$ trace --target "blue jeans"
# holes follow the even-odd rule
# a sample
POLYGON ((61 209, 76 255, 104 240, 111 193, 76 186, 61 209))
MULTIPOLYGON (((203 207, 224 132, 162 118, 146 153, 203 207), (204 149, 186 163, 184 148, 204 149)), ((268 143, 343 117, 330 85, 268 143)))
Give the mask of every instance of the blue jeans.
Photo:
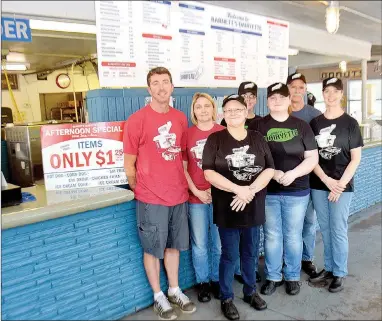
POLYGON ((233 282, 236 263, 240 254, 242 275, 244 282, 243 291, 244 295, 252 295, 256 290, 256 277, 254 269, 259 243, 259 226, 247 228, 223 228, 219 227, 219 232, 222 245, 222 252, 219 271, 220 275, 219 279, 221 295, 221 300, 225 300, 234 297, 233 288, 233 282))
POLYGON ((316 236, 316 215, 313 206, 311 195, 310 194, 308 206, 306 211, 304 221, 302 234, 303 240, 303 246, 302 261, 313 261, 314 257, 315 244, 316 236))
MULTIPOLYGON (((241 268, 240 257, 239 257, 236 264, 235 270, 235 274, 240 275, 241 275, 241 268)), ((257 274, 258 270, 258 266, 259 250, 259 246, 256 248, 258 249, 257 252, 255 259, 255 271, 257 274)), ((258 234, 258 243, 260 246, 260 231, 258 234)))
POLYGON ((221 244, 217 226, 213 222, 213 208, 212 204, 195 204, 189 203, 189 222, 191 238, 193 267, 195 271, 197 284, 198 283, 213 281, 215 282, 219 281, 219 265, 221 253, 221 244), (210 254, 211 267, 209 264, 209 252, 210 254))
POLYGON ((334 276, 342 277, 346 276, 348 272, 347 268, 348 252, 348 224, 349 210, 353 193, 354 192, 343 192, 337 202, 329 202, 328 197, 329 191, 317 190, 312 189, 312 195, 313 203, 317 213, 318 221, 324 244, 324 258, 325 270, 332 272, 334 276))
POLYGON ((278 281, 282 281, 282 265, 284 260, 285 266, 283 272, 286 281, 300 281, 300 275, 303 243, 302 238, 302 232, 305 215, 309 200, 309 195, 303 196, 267 195, 265 207, 266 217, 266 221, 264 225, 265 245, 265 272, 267 280, 278 281))

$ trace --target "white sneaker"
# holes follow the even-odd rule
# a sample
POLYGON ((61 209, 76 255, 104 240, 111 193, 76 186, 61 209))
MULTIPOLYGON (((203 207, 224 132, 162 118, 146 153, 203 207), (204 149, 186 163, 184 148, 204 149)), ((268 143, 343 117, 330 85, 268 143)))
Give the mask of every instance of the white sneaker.
POLYGON ((166 296, 163 294, 158 297, 154 302, 154 310, 157 314, 160 319, 165 320, 174 320, 178 317, 174 310, 171 306, 166 296))
POLYGON ((182 312, 190 314, 194 313, 196 311, 196 307, 194 303, 182 292, 180 288, 174 293, 176 294, 172 295, 168 295, 168 298, 169 302, 179 307, 182 312))

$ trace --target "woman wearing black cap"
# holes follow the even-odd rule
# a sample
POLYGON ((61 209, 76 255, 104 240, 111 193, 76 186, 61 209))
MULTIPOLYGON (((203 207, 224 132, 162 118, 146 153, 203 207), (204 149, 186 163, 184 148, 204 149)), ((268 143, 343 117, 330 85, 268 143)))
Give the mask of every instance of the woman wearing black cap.
POLYGON ((256 292, 255 274, 254 267, 256 254, 258 250, 258 240, 259 226, 264 223, 265 215, 265 188, 274 175, 273 160, 269 148, 261 134, 245 129, 246 117, 248 113, 244 99, 238 95, 230 95, 224 99, 223 104, 224 117, 227 124, 227 129, 211 134, 208 138, 203 153, 203 163, 202 167, 206 178, 212 185, 213 219, 218 228, 222 246, 222 251, 219 269, 219 280, 221 295, 221 309, 227 319, 234 320, 239 319, 239 314, 233 302, 233 282, 235 266, 240 253, 242 267, 244 301, 248 303, 256 309, 261 310, 265 309, 267 305, 256 292))
POLYGON ((349 210, 354 188, 353 177, 361 159, 361 150, 363 142, 359 126, 356 120, 344 112, 341 103, 343 95, 343 85, 341 80, 337 78, 328 78, 323 81, 323 95, 326 108, 325 112, 311 121, 311 126, 315 135, 319 150, 319 162, 311 176, 312 197, 324 243, 324 260, 325 268, 315 277, 309 279, 312 283, 331 279, 332 281, 329 287, 329 292, 340 292, 343 288, 344 278, 347 274, 348 245, 347 226, 349 210))
MULTIPOLYGON (((257 85, 253 82, 246 81, 241 83, 238 89, 238 95, 242 97, 245 101, 248 112, 248 114, 245 123, 245 128, 248 128, 249 124, 254 120, 263 118, 255 114, 255 106, 257 102, 257 85)), ((227 127, 227 124, 224 118, 221 122, 221 125, 227 127)))
POLYGON ((275 175, 267 187, 266 206, 266 221, 264 225, 265 245, 265 267, 266 281, 261 290, 261 294, 270 295, 283 283, 282 270, 283 258, 285 265, 283 269, 286 284, 286 292, 291 295, 299 294, 300 289, 299 285, 303 245, 302 232, 305 214, 308 205, 310 191, 308 175, 318 163, 318 154, 313 132, 308 123, 296 117, 289 115, 288 110, 290 103, 290 94, 287 86, 282 83, 275 83, 267 88, 267 100, 270 113, 259 121, 255 121, 250 125, 250 129, 258 130, 266 139, 271 150, 275 165, 275 175))

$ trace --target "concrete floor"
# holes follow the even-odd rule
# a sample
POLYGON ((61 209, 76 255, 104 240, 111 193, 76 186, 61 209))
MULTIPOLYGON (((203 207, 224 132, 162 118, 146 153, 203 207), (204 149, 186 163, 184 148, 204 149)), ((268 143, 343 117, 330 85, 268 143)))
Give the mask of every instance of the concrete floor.
MULTIPOLYGON (((245 320, 257 319, 262 320, 382 320, 381 305, 382 307, 381 280, 381 223, 382 203, 353 215, 349 219, 349 245, 350 249, 348 263, 349 274, 345 281, 345 289, 337 294, 331 293, 327 290, 328 286, 319 288, 311 287, 307 281, 308 277, 302 272, 301 277, 301 292, 296 296, 290 296, 285 293, 285 286, 279 287, 272 296, 262 296, 268 304, 268 309, 263 311, 256 311, 242 300, 242 286, 234 280, 235 296, 235 302, 240 314, 240 319, 245 320)), ((213 299, 208 303, 198 303, 195 289, 190 289, 184 292, 197 304, 197 311, 191 315, 182 314, 178 309, 178 320, 226 320, 220 310, 220 301, 213 299)), ((150 307, 137 313, 124 318, 123 320, 154 320, 158 318, 150 307)), ((320 234, 318 231, 315 263, 320 271, 323 267, 323 245, 320 234)), ((263 269, 263 260, 261 260, 259 269, 264 280, 263 269)))

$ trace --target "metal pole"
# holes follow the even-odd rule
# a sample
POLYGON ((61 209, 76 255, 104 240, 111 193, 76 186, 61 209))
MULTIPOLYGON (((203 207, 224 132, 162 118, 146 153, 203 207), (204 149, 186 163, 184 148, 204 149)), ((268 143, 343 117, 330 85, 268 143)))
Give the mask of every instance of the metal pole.
POLYGON ((361 103, 362 109, 362 123, 364 124, 367 119, 367 74, 367 60, 365 59, 363 59, 361 64, 362 72, 362 93, 361 97, 362 101, 361 103))

